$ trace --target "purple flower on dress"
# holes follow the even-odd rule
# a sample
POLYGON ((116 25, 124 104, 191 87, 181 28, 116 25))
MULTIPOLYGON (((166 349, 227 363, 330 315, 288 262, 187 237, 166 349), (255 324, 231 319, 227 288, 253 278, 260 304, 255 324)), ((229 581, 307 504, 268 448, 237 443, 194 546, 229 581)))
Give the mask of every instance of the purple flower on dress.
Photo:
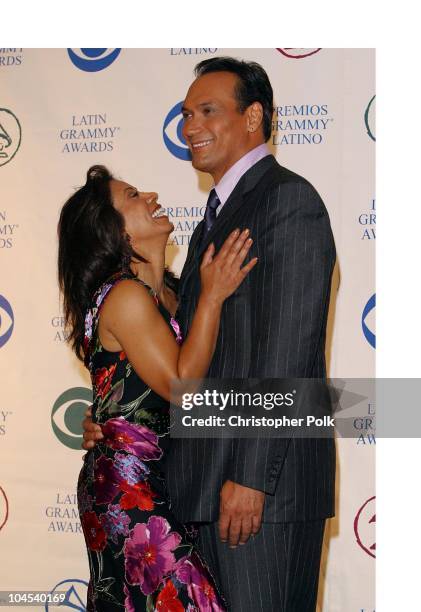
POLYGON ((94 489, 96 501, 97 504, 104 504, 109 503, 112 501, 119 491, 119 486, 123 479, 119 472, 116 469, 113 463, 112 459, 106 458, 103 454, 95 463, 94 474, 94 489))
POLYGON ((171 325, 176 334, 176 342, 179 344, 181 344, 183 340, 179 324, 173 317, 171 317, 170 322, 171 325))
POLYGON ((187 585, 187 591, 190 598, 201 612, 224 612, 225 608, 211 583, 211 579, 209 573, 203 566, 197 556, 193 553, 191 556, 180 559, 175 570, 175 575, 179 581, 187 585))
POLYGON ((130 534, 124 545, 126 579, 133 585, 139 585, 142 592, 146 595, 154 592, 166 574, 175 567, 175 559, 173 552, 181 541, 181 537, 178 533, 170 531, 170 524, 161 516, 151 516, 147 523, 137 523, 130 534))
POLYGON ((104 436, 103 444, 104 443, 114 449, 123 450, 135 455, 145 461, 159 459, 162 455, 162 450, 158 444, 158 437, 154 432, 145 426, 127 422, 123 417, 108 419, 102 427, 102 432, 104 436))
POLYGON ((121 535, 125 536, 128 535, 129 531, 130 518, 127 513, 121 510, 120 506, 117 504, 115 505, 109 505, 107 512, 103 514, 101 514, 99 518, 102 526, 108 537, 116 544, 118 543, 118 536, 121 535))
POLYGON ((114 457, 114 464, 120 475, 128 484, 133 485, 137 484, 141 480, 150 472, 149 468, 139 458, 134 455, 130 455, 122 453, 116 453, 114 457))

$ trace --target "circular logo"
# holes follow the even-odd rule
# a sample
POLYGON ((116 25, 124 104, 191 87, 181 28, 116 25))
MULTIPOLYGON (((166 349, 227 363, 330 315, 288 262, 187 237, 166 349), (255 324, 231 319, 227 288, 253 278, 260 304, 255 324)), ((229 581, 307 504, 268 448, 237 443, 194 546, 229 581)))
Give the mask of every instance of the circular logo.
POLYGON ((375 528, 376 519, 375 506, 375 495, 365 502, 358 511, 354 520, 354 531, 358 545, 369 555, 374 558, 376 557, 375 528))
POLYGON ((4 296, 0 295, 0 348, 5 345, 10 338, 12 334, 14 327, 14 314, 11 306, 7 299, 4 296))
POLYGON ((182 133, 183 124, 184 120, 182 116, 182 108, 183 102, 179 102, 170 110, 164 122, 163 129, 163 137, 165 145, 170 152, 172 154, 179 159, 186 161, 191 161, 191 154, 182 133))
POLYGON ((376 141, 375 134, 375 115, 376 105, 375 100, 376 96, 374 95, 369 102, 364 115, 364 119, 368 135, 372 140, 376 141))
POLYGON ((9 506, 7 497, 5 492, 1 486, 0 487, 0 532, 6 523, 8 519, 9 513, 9 506))
POLYGON ((301 59, 315 54, 321 50, 321 48, 277 48, 277 50, 285 56, 289 58, 296 59, 301 59))
POLYGON ((67 390, 60 395, 55 402, 52 409, 51 422, 53 430, 57 438, 66 446, 71 449, 77 450, 81 450, 82 436, 83 431, 82 422, 87 407, 92 404, 92 390, 82 387, 75 387, 67 390))
POLYGON ((73 610, 77 610, 79 612, 85 612, 86 608, 88 585, 86 581, 78 579, 66 579, 57 584, 50 593, 53 595, 57 592, 65 592, 65 597, 63 601, 58 603, 45 604, 45 611, 53 610, 57 607, 67 607, 73 610))
POLYGON ((82 48, 78 49, 68 48, 67 50, 72 63, 78 68, 84 71, 91 72, 95 72, 103 70, 112 64, 121 52, 121 48, 108 49, 106 48, 82 48))
POLYGON ((0 108, 0 166, 3 166, 13 159, 20 146, 22 132, 20 123, 18 119, 12 111, 4 108, 0 108))
POLYGON ((371 331, 367 325, 366 321, 367 317, 371 311, 375 308, 376 304, 376 294, 373 294, 368 301, 363 310, 362 317, 362 329, 365 337, 369 344, 374 348, 376 348, 376 339, 375 334, 371 331))

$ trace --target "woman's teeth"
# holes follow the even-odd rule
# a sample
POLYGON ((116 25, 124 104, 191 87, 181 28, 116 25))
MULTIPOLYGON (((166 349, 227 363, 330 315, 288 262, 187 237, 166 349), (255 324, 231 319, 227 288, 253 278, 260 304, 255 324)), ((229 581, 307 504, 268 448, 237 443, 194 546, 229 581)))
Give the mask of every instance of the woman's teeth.
POLYGON ((163 216, 165 216, 165 211, 162 209, 158 209, 152 213, 152 218, 155 218, 153 219, 163 216))

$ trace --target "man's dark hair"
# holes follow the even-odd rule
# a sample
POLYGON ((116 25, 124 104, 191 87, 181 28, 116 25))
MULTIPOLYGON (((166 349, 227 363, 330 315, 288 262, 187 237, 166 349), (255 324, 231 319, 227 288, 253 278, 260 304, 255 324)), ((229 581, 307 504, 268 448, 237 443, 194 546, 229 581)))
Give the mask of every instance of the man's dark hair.
POLYGON ((194 71, 197 78, 209 73, 226 71, 235 74, 238 80, 238 83, 235 89, 235 93, 238 103, 240 113, 242 113, 254 102, 258 102, 262 105, 263 111, 263 131, 265 140, 268 141, 271 135, 273 108, 273 90, 266 72, 261 65, 255 62, 249 62, 229 57, 215 57, 203 61, 197 64, 194 71))

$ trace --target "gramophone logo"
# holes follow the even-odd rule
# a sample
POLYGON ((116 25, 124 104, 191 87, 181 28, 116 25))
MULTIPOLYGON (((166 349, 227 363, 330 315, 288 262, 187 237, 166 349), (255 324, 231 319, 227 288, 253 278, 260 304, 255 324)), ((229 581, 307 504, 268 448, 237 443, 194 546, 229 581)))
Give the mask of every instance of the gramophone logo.
POLYGON ((22 132, 20 123, 18 119, 12 111, 4 108, 0 108, 0 167, 11 161, 16 154, 21 144, 21 134, 22 132))
POLYGON ((320 48, 277 48, 278 51, 285 56, 292 59, 302 59, 308 57, 317 53, 322 49, 320 48))

